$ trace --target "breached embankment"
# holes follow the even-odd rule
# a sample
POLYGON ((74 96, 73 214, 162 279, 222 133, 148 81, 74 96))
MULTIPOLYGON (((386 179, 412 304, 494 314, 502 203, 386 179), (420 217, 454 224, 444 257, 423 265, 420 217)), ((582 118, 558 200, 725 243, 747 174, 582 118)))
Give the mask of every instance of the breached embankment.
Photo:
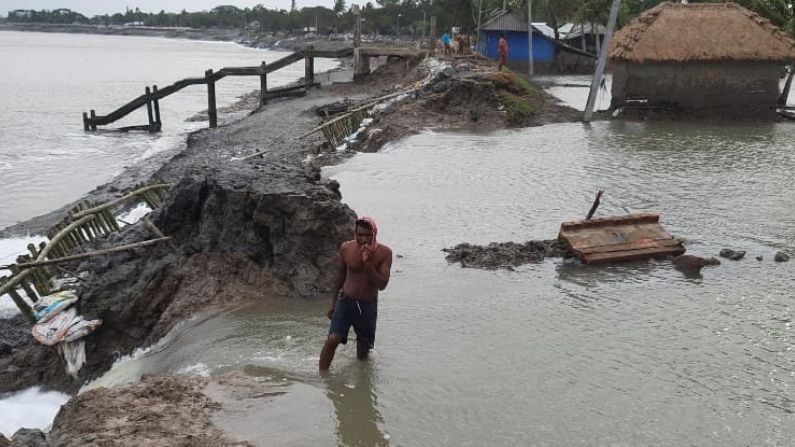
MULTIPOLYGON (((173 239, 173 245, 164 244, 138 251, 120 253, 69 266, 69 270, 90 272, 89 282, 82 286, 79 314, 105 320, 101 329, 86 339, 87 362, 76 381, 64 375, 60 358, 50 349, 26 340, 11 346, 0 360, 0 391, 11 391, 38 384, 70 392, 105 372, 119 356, 155 342, 176 324, 200 310, 257 299, 266 294, 287 293, 308 296, 328 291, 333 281, 333 263, 339 243, 348 238, 356 214, 342 202, 337 182, 321 180, 318 167, 353 154, 327 147, 319 133, 300 138, 318 124, 317 107, 347 100, 361 101, 405 88, 423 80, 429 81, 408 101, 383 109, 353 147, 375 151, 386 142, 427 127, 502 128, 576 119, 576 111, 556 104, 547 94, 519 81, 515 76, 495 73, 489 63, 464 58, 451 66, 434 72, 430 66, 401 61, 388 65, 360 83, 327 87, 295 100, 274 102, 240 122, 191 134, 186 148, 165 163, 152 177, 175 184, 167 202, 150 217, 156 226, 173 239), (243 159, 254 152, 262 152, 260 157, 243 159)), ((117 412, 123 412, 127 405, 148 406, 139 389, 146 383, 112 390, 96 390, 82 399, 80 405, 67 404, 56 420, 50 440, 67 439, 71 425, 58 422, 78 417, 90 419, 92 414, 111 418, 109 409, 91 404, 91 395, 98 400, 113 394, 117 412)), ((89 248, 99 248, 140 241, 153 237, 143 225, 134 225, 89 248)), ((193 408, 201 414, 214 411, 212 406, 193 408)), ((157 400, 156 389, 143 395, 157 400)), ((117 443, 134 443, 133 438, 119 439, 117 443)))

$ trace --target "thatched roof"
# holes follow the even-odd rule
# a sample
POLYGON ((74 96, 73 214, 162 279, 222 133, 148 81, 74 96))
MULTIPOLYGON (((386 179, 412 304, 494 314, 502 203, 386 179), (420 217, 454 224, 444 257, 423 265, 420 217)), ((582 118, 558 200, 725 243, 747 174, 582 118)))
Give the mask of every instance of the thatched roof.
POLYGON ((711 3, 689 4, 662 3, 640 15, 614 35, 609 54, 610 59, 637 62, 729 61, 755 61, 784 62, 795 61, 795 41, 766 19, 734 3, 711 3))

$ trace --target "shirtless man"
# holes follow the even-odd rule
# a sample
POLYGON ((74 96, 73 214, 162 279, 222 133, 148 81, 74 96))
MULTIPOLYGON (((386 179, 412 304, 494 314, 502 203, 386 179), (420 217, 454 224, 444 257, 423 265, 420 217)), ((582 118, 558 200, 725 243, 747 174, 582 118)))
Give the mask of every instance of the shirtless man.
POLYGON ((355 239, 342 244, 339 251, 340 263, 336 279, 332 303, 327 315, 331 322, 329 334, 320 354, 319 367, 321 371, 328 370, 339 343, 346 344, 349 330, 352 325, 357 335, 357 358, 365 359, 374 345, 376 325, 378 291, 385 289, 389 281, 392 261, 392 252, 390 248, 376 241, 377 228, 372 218, 364 217, 355 222, 355 239))

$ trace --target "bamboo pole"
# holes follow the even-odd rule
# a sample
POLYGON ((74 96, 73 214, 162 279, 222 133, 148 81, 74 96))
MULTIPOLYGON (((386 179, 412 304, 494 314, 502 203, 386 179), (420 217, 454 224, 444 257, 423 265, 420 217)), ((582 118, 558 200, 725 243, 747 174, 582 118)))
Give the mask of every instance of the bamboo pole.
POLYGON ((34 302, 37 301, 38 297, 28 283, 27 277, 31 275, 32 271, 26 275, 20 275, 21 268, 19 266, 20 264, 9 266, 9 269, 15 276, 18 275, 22 277, 19 282, 19 284, 25 292, 30 300, 34 302))
POLYGON ((101 211, 102 215, 103 214, 113 230, 114 231, 119 231, 120 229, 118 223, 115 218, 111 212, 108 208, 107 208, 101 211))
POLYGON ((56 264, 80 259, 84 259, 97 256, 144 247, 166 241, 171 240, 171 237, 162 237, 164 238, 159 238, 112 248, 100 250, 49 260, 36 261, 28 263, 19 264, 15 265, 20 269, 29 269, 33 267, 56 264))
POLYGON ((23 315, 31 324, 35 324, 36 320, 33 312, 31 308, 17 292, 11 287, 7 292, 20 310, 23 315))
MULTIPOLYGON (((159 238, 166 238, 165 234, 156 226, 151 222, 147 216, 143 216, 142 220, 145 226, 146 226, 159 238)), ((175 253, 179 251, 173 241, 168 241, 169 246, 175 253)))
POLYGON ((174 184, 170 183, 160 183, 162 184, 157 184, 146 186, 131 192, 121 197, 101 205, 78 212, 72 216, 74 219, 78 219, 82 217, 114 206, 124 202, 137 195, 145 191, 161 188, 165 189, 169 188, 174 184))
POLYGON ((51 249, 51 245, 56 244, 63 240, 66 240, 66 236, 76 227, 83 224, 92 219, 94 219, 94 215, 88 215, 77 220, 68 225, 63 229, 58 232, 52 239, 51 237, 50 243, 42 250, 37 258, 37 261, 45 258, 51 249))

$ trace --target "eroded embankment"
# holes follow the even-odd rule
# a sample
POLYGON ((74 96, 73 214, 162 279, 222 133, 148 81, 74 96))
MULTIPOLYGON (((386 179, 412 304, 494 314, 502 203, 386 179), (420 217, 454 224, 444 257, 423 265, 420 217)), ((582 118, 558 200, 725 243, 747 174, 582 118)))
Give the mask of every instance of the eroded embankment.
MULTIPOLYGON (((490 63, 466 59, 441 70, 402 61, 388 65, 360 83, 322 89, 300 99, 270 103, 264 110, 234 124, 191 134, 187 147, 156 172, 156 178, 176 183, 167 202, 150 219, 174 242, 116 254, 69 266, 69 270, 90 272, 90 278, 80 291, 79 313, 87 318, 105 320, 101 329, 86 339, 87 362, 77 380, 69 379, 55 350, 35 344, 30 338, 9 344, 0 360, 0 391, 12 391, 38 384, 70 392, 106 371, 119 356, 155 342, 179 321, 202 309, 255 299, 269 293, 294 293, 307 296, 328 290, 333 282, 333 263, 339 243, 348 238, 356 214, 341 202, 337 183, 320 180, 317 164, 303 164, 306 155, 322 155, 333 162, 352 155, 324 145, 320 133, 298 138, 318 124, 317 106, 349 99, 359 102, 427 81, 409 100, 381 110, 354 148, 376 150, 386 142, 428 127, 471 127, 475 122, 482 130, 575 119, 576 112, 553 102, 545 94, 511 76, 495 73, 490 63), (526 103, 526 114, 513 114, 505 98, 526 103), (255 152, 262 152, 260 157, 242 159, 255 152)), ((143 225, 133 225, 88 249, 95 249, 140 241, 154 237, 143 225)), ((79 406, 82 418, 100 415, 93 406, 83 400, 79 406)), ((135 394, 147 386, 142 383, 106 392, 135 394)), ((59 436, 70 429, 65 425, 53 434, 59 436)))

